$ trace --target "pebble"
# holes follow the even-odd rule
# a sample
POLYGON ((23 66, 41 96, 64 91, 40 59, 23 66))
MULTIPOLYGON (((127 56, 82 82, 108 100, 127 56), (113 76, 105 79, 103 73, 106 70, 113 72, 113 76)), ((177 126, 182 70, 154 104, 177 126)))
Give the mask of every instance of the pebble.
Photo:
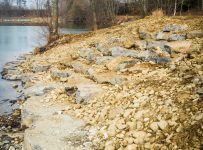
POLYGON ((162 131, 163 130, 166 129, 168 125, 168 122, 164 120, 160 120, 162 121, 158 122, 158 125, 162 131))
POLYGON ((159 129, 158 122, 154 122, 150 124, 150 128, 155 132, 159 129))
POLYGON ((136 144, 131 144, 127 146, 126 149, 127 150, 136 150, 138 148, 136 144))

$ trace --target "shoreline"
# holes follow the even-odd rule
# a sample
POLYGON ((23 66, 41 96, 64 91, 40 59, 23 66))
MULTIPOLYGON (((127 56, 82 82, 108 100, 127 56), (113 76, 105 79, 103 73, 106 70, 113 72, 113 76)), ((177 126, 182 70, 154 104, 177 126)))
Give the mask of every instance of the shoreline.
POLYGON ((195 147, 197 149, 202 147, 202 143, 201 138, 203 134, 200 129, 203 116, 202 103, 201 99, 202 95, 201 87, 203 74, 201 70, 202 56, 202 43, 203 34, 201 30, 201 20, 184 18, 176 19, 166 17, 161 19, 149 18, 143 19, 107 29, 100 30, 79 36, 64 36, 52 45, 47 46, 48 50, 41 54, 31 55, 25 56, 25 61, 15 66, 11 62, 4 74, 4 78, 15 80, 18 79, 23 83, 23 92, 26 99, 21 108, 21 126, 26 127, 24 138, 23 146, 26 150, 30 150, 36 147, 43 149, 57 149, 66 148, 72 150, 89 149, 87 150, 102 149, 110 149, 133 150, 139 148, 147 149, 176 148, 182 149, 195 147), (14 71, 9 73, 9 69, 14 71), (146 25, 143 29, 140 27, 146 25))
POLYGON ((47 24, 45 23, 19 23, 15 22, 12 22, 8 23, 0 23, 0 26, 47 26, 47 24))

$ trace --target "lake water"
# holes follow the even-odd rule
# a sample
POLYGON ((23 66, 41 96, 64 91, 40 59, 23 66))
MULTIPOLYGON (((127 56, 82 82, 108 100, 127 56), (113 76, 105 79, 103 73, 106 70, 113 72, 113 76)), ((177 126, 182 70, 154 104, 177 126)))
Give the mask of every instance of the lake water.
MULTIPOLYGON (((46 27, 38 26, 0 26, 0 71, 2 71, 3 65, 7 62, 16 60, 17 57, 23 54, 30 52, 36 47, 46 44, 46 37, 47 31, 46 27)), ((4 113, 9 113, 13 107, 10 107, 10 104, 4 100, 10 99, 8 100, 15 100, 19 93, 16 92, 12 87, 13 82, 8 82, 10 81, 2 80, 0 77, 0 115, 4 113)), ((88 30, 82 29, 71 29, 63 28, 59 30, 62 33, 71 33, 69 34, 85 32, 88 30)))

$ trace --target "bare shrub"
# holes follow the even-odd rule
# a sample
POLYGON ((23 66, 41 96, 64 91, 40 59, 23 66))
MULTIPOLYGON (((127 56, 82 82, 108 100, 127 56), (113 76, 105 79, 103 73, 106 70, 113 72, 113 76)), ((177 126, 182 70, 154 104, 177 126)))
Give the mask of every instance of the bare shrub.
POLYGON ((161 18, 165 15, 163 10, 161 9, 157 9, 152 12, 152 16, 157 18, 161 18))

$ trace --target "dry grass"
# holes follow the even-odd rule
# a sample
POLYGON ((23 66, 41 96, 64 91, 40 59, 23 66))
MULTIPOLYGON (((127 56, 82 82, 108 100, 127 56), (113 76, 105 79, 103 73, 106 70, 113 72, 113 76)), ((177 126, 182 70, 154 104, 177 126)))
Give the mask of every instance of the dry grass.
POLYGON ((158 9, 152 12, 152 16, 157 18, 161 18, 165 16, 164 11, 162 9, 158 9))

